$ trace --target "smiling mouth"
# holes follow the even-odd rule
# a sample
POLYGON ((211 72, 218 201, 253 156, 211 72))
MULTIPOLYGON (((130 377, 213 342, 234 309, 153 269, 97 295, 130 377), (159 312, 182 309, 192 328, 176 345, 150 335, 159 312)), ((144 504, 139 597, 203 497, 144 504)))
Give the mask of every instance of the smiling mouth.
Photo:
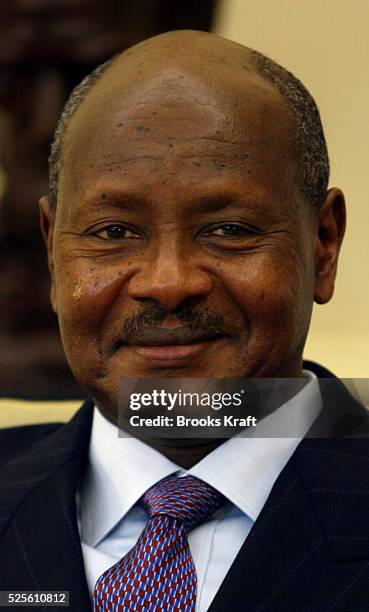
POLYGON ((219 338, 205 342, 181 345, 165 345, 137 346, 135 349, 135 353, 139 356, 147 360, 160 362, 173 362, 187 360, 194 358, 208 348, 210 344, 214 344, 219 338))
POLYGON ((121 348, 127 348, 134 351, 135 354, 147 361, 156 362, 162 362, 163 365, 192 359, 215 344, 220 340, 225 338, 225 334, 204 332, 190 332, 181 328, 174 329, 164 328, 157 328, 141 332, 139 337, 120 344, 121 348))

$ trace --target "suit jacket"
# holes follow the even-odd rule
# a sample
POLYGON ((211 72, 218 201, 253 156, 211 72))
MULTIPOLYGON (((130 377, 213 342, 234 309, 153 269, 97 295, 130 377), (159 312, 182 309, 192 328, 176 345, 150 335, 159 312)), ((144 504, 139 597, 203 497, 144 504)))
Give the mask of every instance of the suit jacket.
MULTIPOLYGON (((324 406, 308 437, 302 441, 277 480, 263 509, 229 571, 210 608, 210 612, 218 612, 230 609, 234 612, 369 612, 369 439, 368 412, 352 397, 338 380, 334 392, 330 391, 323 398, 324 406), (327 439, 321 437, 332 431, 346 438, 327 439)), ((0 431, 0 590, 65 590, 70 592, 70 610, 78 612, 91 610, 76 516, 75 495, 87 460, 93 409, 92 401, 88 399, 68 424, 51 424, 20 427, 0 431)), ((308 362, 304 364, 321 378, 334 376, 319 366, 308 362)))

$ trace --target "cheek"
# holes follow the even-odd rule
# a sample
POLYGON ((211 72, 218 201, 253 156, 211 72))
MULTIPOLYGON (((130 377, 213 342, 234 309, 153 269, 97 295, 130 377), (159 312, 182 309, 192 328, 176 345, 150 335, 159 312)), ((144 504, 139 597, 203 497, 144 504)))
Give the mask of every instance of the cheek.
POLYGON ((287 344, 299 339, 306 331, 310 320, 311 308, 309 297, 312 290, 305 274, 303 260, 291 257, 285 261, 269 257, 255 256, 250 256, 248 260, 237 266, 228 267, 224 266, 222 272, 223 284, 232 302, 238 306, 251 335, 250 340, 264 346, 267 351, 275 344, 287 344))
POLYGON ((108 315, 112 310, 117 297, 121 295, 122 279, 122 270, 112 268, 107 270, 105 266, 96 266, 89 264, 73 262, 70 266, 64 268, 61 274, 56 273, 55 283, 58 307, 59 324, 62 338, 66 351, 73 350, 79 352, 83 351, 86 344, 99 346, 99 332, 108 315))

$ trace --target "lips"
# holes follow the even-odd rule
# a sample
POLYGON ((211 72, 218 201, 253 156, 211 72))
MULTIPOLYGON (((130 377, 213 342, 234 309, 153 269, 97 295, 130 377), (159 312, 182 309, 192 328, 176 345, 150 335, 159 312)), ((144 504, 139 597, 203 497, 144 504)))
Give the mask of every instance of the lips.
POLYGON ((188 345, 206 342, 222 337, 224 335, 217 332, 193 331, 189 331, 188 328, 180 327, 174 329, 160 327, 162 328, 152 328, 147 330, 143 330, 134 338, 130 339, 126 342, 123 343, 134 346, 171 346, 188 345))
POLYGON ((133 349, 136 355, 148 362, 155 363, 159 366, 168 367, 173 366, 176 362, 180 365, 193 359, 214 344, 218 340, 224 338, 224 334, 218 332, 200 331, 189 331, 188 328, 180 327, 172 329, 160 327, 141 331, 135 338, 121 344, 120 346, 133 349))

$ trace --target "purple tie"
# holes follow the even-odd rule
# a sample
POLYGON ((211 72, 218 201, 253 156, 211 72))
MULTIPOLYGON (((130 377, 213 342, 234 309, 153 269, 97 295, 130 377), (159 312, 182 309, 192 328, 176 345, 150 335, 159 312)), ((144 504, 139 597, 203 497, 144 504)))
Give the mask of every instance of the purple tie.
POLYGON ((162 480, 152 487, 144 494, 139 503, 148 514, 149 519, 136 544, 123 558, 101 575, 95 586, 94 597, 95 612, 110 610, 118 612, 131 610, 155 612, 166 610, 172 612, 179 611, 192 612, 196 609, 197 579, 194 563, 189 549, 187 535, 190 530, 209 517, 227 501, 220 493, 204 482, 192 476, 180 478, 172 476, 162 480))

